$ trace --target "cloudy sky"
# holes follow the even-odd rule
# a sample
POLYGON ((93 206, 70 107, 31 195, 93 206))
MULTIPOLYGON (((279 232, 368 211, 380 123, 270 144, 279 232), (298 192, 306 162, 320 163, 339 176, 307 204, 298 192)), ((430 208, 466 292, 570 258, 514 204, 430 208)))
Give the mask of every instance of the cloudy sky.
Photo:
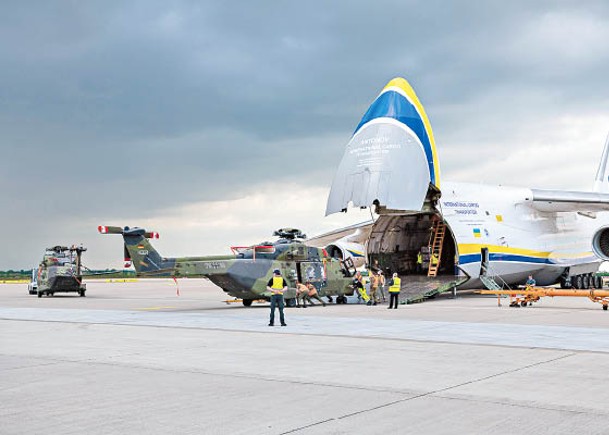
POLYGON ((435 133, 443 179, 546 188, 587 189, 591 186, 609 125, 609 3, 602 1, 373 1, 246 2, 148 0, 115 2, 101 1, 3 2, 0 24, 0 198, 3 207, 0 216, 0 269, 35 267, 45 247, 57 244, 84 243, 89 249, 84 262, 91 267, 122 267, 121 238, 97 235, 97 224, 143 226, 162 233, 156 247, 166 256, 228 253, 230 245, 245 245, 268 239, 274 228, 298 226, 311 235, 367 218, 367 213, 323 218, 329 187, 347 141, 369 104, 392 77, 403 76, 411 82, 427 111, 435 133))

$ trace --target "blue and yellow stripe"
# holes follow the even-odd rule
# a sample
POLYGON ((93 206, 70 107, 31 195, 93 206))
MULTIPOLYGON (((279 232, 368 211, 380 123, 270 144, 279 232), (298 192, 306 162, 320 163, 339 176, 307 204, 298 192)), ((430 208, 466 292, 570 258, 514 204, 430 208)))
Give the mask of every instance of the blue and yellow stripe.
POLYGON ((424 108, 410 84, 403 78, 398 77, 391 80, 384 88, 365 114, 355 130, 354 135, 367 123, 377 118, 392 118, 402 123, 414 132, 421 142, 426 155, 431 181, 436 187, 440 188, 440 172, 439 161, 432 129, 424 108))
POLYGON ((471 244, 458 244, 459 264, 479 263, 481 260, 481 249, 485 247, 489 249, 489 255, 490 261, 517 262, 540 264, 559 264, 565 260, 573 260, 588 261, 596 256, 591 252, 585 252, 569 254, 559 254, 548 251, 541 251, 495 245, 471 244))
POLYGON ((355 250, 347 249, 347 252, 351 254, 351 256, 356 258, 363 257, 365 256, 364 252, 355 250))

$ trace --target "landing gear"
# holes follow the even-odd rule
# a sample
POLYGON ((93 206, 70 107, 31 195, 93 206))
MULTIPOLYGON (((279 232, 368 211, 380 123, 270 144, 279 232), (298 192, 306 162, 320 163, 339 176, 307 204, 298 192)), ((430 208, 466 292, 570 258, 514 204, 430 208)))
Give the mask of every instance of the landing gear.
POLYGON ((249 299, 244 299, 243 298, 242 303, 245 307, 250 307, 252 304, 253 300, 249 299))
POLYGON ((602 289, 603 287, 603 278, 600 276, 596 276, 595 279, 595 287, 598 289, 602 289))
POLYGON ((577 289, 591 289, 589 288, 602 289, 603 287, 603 278, 600 276, 596 276, 592 274, 582 274, 568 277, 560 279, 560 287, 563 289, 568 289, 572 288, 577 289))
POLYGON ((608 309, 608 305, 603 305, 603 310, 607 311, 608 309))

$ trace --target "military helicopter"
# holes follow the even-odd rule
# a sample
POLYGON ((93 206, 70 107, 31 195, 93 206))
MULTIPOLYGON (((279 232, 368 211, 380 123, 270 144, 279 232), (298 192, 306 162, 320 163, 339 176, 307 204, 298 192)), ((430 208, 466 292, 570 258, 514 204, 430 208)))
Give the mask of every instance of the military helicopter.
MULTIPOLYGON (((50 297, 59 292, 73 292, 84 298, 86 291, 86 284, 82 283, 81 262, 81 254, 88 249, 81 246, 71 246, 70 248, 60 245, 46 249, 43 259, 38 268, 36 279, 37 287, 34 293, 40 298, 45 294, 50 297)), ((30 295, 34 292, 33 287, 29 287, 30 295)))
POLYGON ((163 258, 152 246, 148 239, 159 237, 158 233, 149 232, 142 228, 134 227, 99 226, 98 231, 102 234, 122 234, 124 241, 125 262, 132 262, 138 276, 195 277, 206 277, 231 296, 242 299, 244 307, 250 306, 255 299, 271 299, 266 286, 275 269, 280 269, 282 276, 289 282, 289 288, 284 295, 287 306, 296 306, 296 280, 303 282, 310 281, 318 290, 319 296, 327 296, 330 300, 336 295, 336 303, 347 303, 347 296, 353 295, 353 277, 356 271, 354 264, 350 258, 343 261, 329 256, 325 249, 306 245, 303 241, 307 237, 300 230, 292 228, 281 228, 272 233, 279 239, 273 242, 266 241, 257 245, 231 248, 234 255, 197 257, 163 258))

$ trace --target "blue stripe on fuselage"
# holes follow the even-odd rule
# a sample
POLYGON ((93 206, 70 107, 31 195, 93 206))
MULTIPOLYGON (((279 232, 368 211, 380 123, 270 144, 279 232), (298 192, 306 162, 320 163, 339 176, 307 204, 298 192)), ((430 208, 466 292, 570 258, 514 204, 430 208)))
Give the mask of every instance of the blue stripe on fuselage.
MULTIPOLYGON (((496 261, 519 262, 527 263, 544 264, 555 264, 555 262, 549 259, 545 258, 534 257, 519 255, 496 253, 489 253, 489 261, 496 261)), ((466 255, 459 256, 459 264, 481 263, 481 254, 470 254, 466 255)))

